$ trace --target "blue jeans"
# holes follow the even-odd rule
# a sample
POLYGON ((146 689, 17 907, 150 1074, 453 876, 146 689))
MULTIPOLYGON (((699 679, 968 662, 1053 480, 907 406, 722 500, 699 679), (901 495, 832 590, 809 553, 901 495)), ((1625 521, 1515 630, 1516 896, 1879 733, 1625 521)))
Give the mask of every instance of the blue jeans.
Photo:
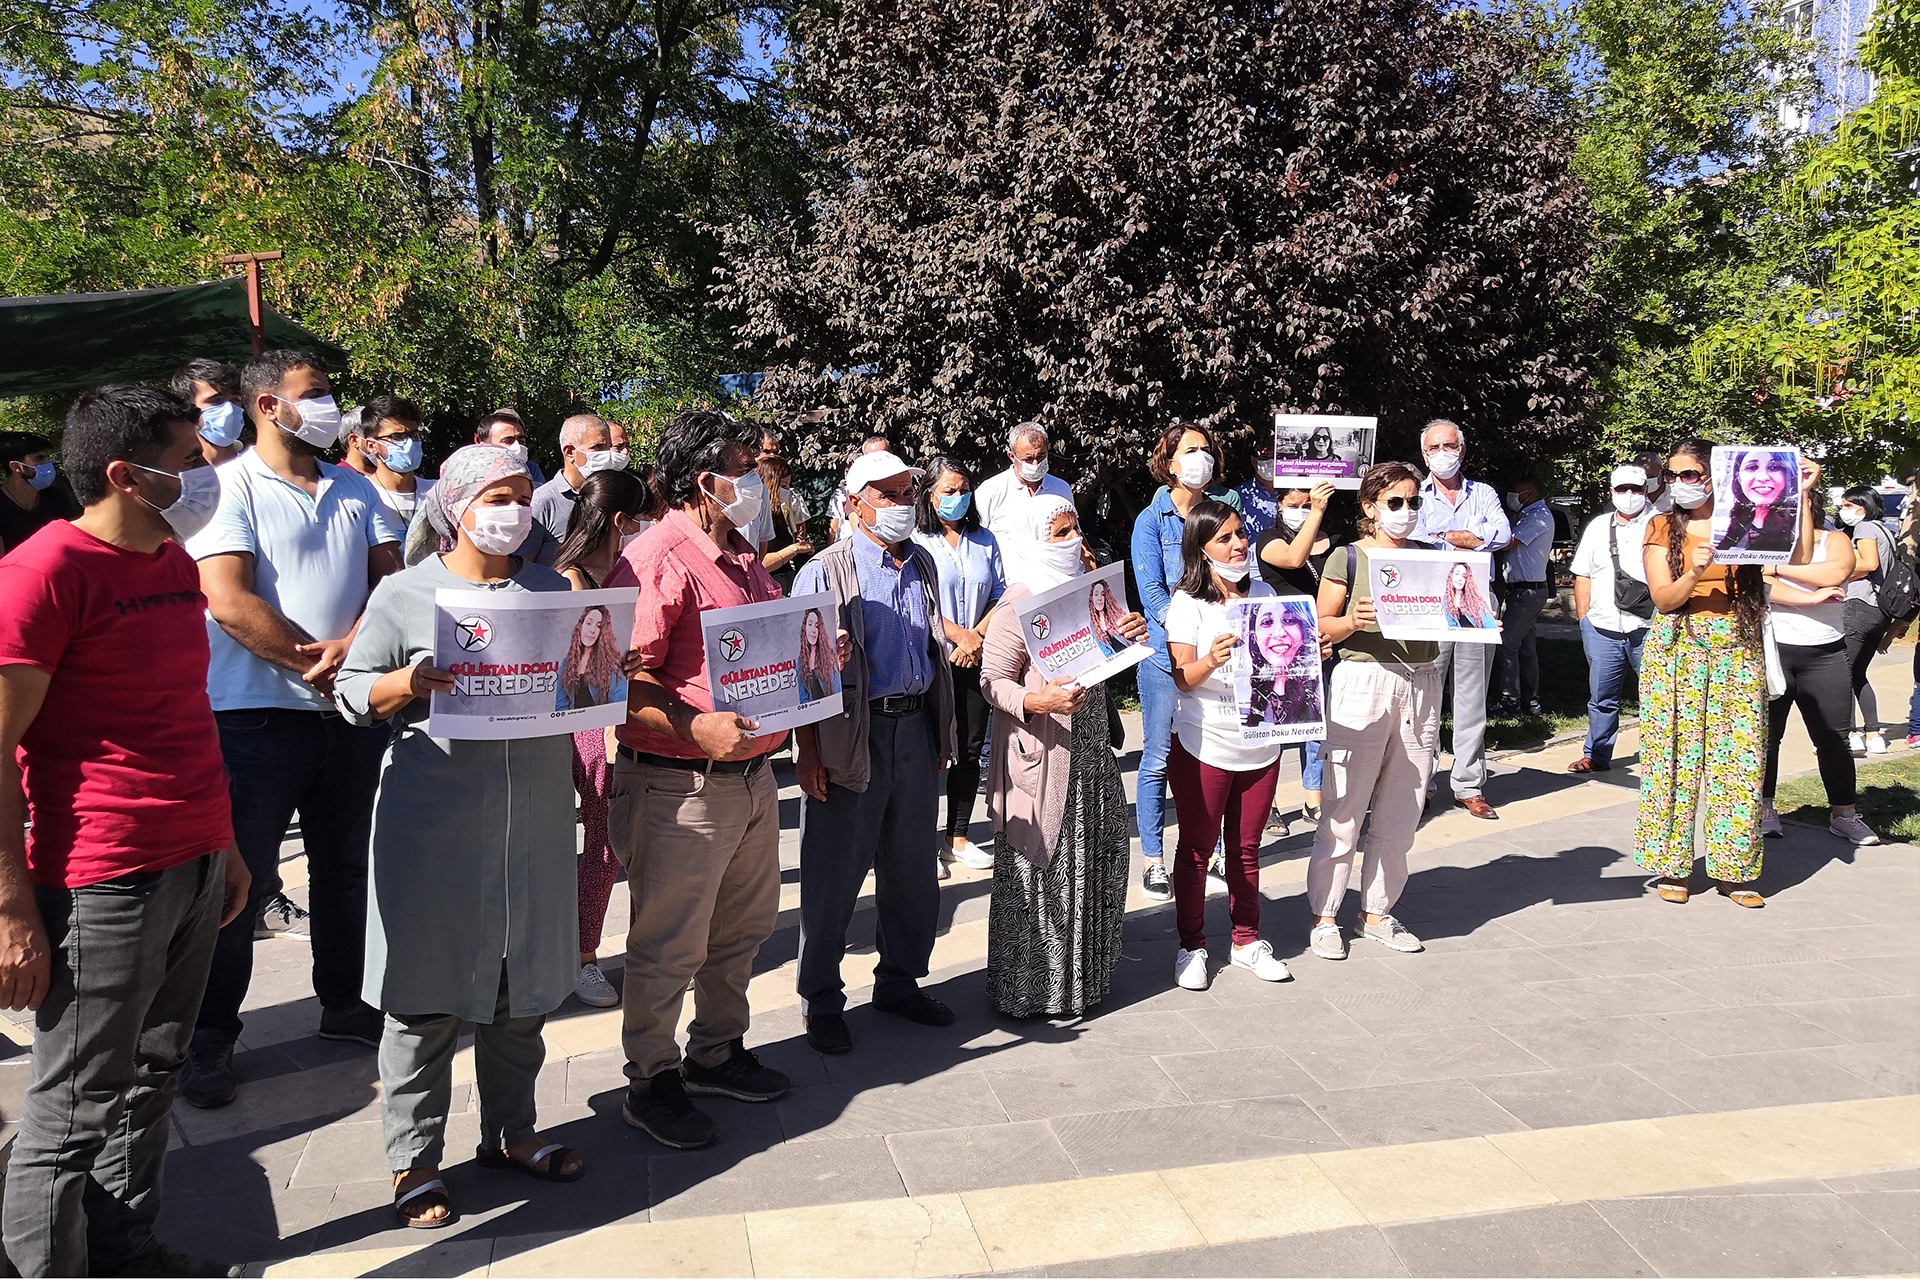
MULTIPOLYGON (((1322 744, 1317 741, 1308 741, 1297 744, 1302 754, 1302 787, 1304 791, 1315 792, 1322 790, 1322 744)), ((1290 746, 1283 749, 1282 756, 1294 748, 1290 746)))
POLYGON ((1645 628, 1625 633, 1603 631, 1595 627, 1589 619, 1582 619, 1580 626, 1584 651, 1589 671, 1589 729, 1583 753, 1597 766, 1610 766, 1620 720, 1620 700, 1629 666, 1636 675, 1640 671, 1642 648, 1647 632, 1645 628))
POLYGON ((1141 701, 1144 738, 1137 779, 1136 812, 1143 857, 1149 861, 1162 859, 1167 762, 1172 739, 1172 723, 1178 692, 1170 670, 1161 666, 1156 658, 1150 658, 1136 666, 1138 688, 1141 701))

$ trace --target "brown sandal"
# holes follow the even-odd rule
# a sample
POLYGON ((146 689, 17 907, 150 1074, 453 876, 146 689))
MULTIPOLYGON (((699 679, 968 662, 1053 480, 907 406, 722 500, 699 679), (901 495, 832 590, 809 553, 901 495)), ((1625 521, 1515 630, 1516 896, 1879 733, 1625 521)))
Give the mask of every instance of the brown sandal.
POLYGON ((1662 879, 1656 885, 1658 896, 1665 901, 1682 905, 1690 900, 1690 889, 1687 882, 1662 879))
POLYGON ((1610 771, 1610 766, 1597 764, 1588 757, 1583 756, 1569 765, 1567 771, 1576 774, 1583 774, 1610 771))
POLYGON ((1736 905, 1744 908, 1755 909, 1764 907, 1765 901, 1761 894, 1753 890, 1722 885, 1717 887, 1717 891, 1736 905))

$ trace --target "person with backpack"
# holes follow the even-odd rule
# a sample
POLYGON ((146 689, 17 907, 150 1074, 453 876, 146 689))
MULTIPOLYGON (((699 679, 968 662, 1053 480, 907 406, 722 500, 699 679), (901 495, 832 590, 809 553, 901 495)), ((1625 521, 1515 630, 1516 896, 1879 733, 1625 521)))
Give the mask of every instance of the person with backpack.
POLYGON ((1610 477, 1612 510, 1592 520, 1584 531, 1573 558, 1574 605, 1589 673, 1588 731, 1582 756, 1567 767, 1570 773, 1609 772, 1620 720, 1620 702, 1629 669, 1638 677, 1642 650, 1654 609, 1644 578, 1643 541, 1648 515, 1647 474, 1638 464, 1615 466, 1610 477))
POLYGON ((1869 668, 1895 624, 1913 616, 1915 600, 1913 565, 1897 556, 1893 538, 1884 522, 1884 508, 1878 493, 1864 485, 1846 490, 1837 513, 1851 534, 1855 555, 1855 569, 1845 588, 1845 650, 1852 690, 1848 711, 1850 721, 1854 702, 1858 704, 1859 726, 1849 725, 1848 748, 1854 755, 1885 755, 1888 747, 1880 726, 1876 696, 1869 677, 1869 668))

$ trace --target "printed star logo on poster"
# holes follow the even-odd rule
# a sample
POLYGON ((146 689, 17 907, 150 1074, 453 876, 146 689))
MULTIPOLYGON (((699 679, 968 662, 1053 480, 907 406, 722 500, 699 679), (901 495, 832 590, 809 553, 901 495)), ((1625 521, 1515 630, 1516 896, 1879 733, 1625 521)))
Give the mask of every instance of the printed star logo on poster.
POLYGON ((1047 615, 1043 613, 1036 613, 1030 620, 1030 628, 1037 639, 1044 641, 1050 633, 1051 625, 1047 615))
POLYGON ((494 636, 494 628, 489 619, 479 615, 470 615, 456 620, 456 641, 463 650, 471 652, 485 649, 489 646, 494 636))
POLYGON ((1398 586, 1400 575, 1398 568, 1390 565, 1381 566, 1382 583, 1388 588, 1394 588, 1398 586))
POLYGON ((746 638, 738 628, 730 628, 720 634, 718 638, 721 655, 728 662, 736 661, 743 656, 747 646, 746 638))

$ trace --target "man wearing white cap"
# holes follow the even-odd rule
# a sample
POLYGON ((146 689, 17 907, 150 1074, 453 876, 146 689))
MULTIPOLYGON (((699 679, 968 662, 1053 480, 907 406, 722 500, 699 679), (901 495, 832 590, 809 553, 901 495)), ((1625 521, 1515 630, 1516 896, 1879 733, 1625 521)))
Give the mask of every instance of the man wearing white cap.
POLYGON ((849 925, 869 869, 875 874, 877 956, 872 999, 875 1007, 925 1026, 951 1023, 951 1010, 918 988, 929 969, 939 906, 935 844, 940 775, 955 751, 953 694, 937 592, 937 569, 928 553, 911 541, 915 528, 914 485, 921 473, 886 450, 859 455, 846 474, 852 532, 808 563, 795 583, 795 597, 829 591, 852 649, 842 668, 843 714, 797 729, 798 779, 805 796, 801 829, 799 990, 809 1043, 825 1054, 850 1050, 841 967, 849 925))
POLYGON ((1568 766, 1571 773, 1609 771, 1619 724, 1620 701, 1629 668, 1638 676, 1643 642, 1654 607, 1646 584, 1642 553, 1644 531, 1648 519, 1647 472, 1639 465, 1626 464, 1613 468, 1610 479, 1612 510, 1595 518, 1583 532, 1573 562, 1575 608, 1590 676, 1589 729, 1582 757, 1568 766))

